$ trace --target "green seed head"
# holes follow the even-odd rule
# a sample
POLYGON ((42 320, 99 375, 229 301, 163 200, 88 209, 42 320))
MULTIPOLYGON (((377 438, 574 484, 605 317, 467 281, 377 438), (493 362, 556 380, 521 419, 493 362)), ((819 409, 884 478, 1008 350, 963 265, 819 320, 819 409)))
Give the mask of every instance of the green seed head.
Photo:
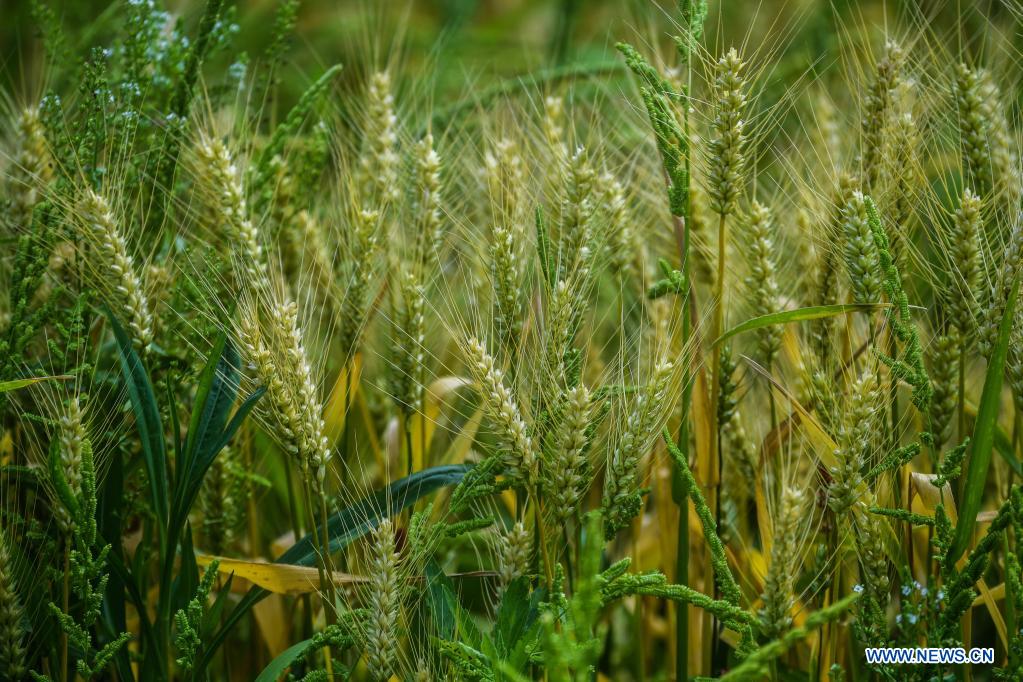
POLYGON ((715 83, 715 91, 717 99, 717 111, 712 127, 714 136, 709 146, 710 164, 708 182, 708 192, 713 210, 721 216, 733 214, 745 180, 745 127, 746 103, 745 84, 742 75, 743 63, 733 47, 717 63, 715 83))

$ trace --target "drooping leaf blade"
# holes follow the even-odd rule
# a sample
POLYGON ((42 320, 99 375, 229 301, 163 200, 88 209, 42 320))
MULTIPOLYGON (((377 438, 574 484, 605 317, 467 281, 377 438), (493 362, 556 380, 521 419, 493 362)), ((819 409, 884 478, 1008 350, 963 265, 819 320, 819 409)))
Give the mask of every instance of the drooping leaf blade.
POLYGON ((711 346, 716 346, 739 334, 771 326, 831 317, 853 312, 865 312, 886 306, 883 304, 836 304, 830 305, 812 306, 778 312, 752 318, 728 330, 715 340, 711 346))
POLYGON ((54 376, 47 376, 26 378, 0 382, 0 393, 4 393, 20 389, 37 383, 58 380, 69 380, 75 378, 69 375, 58 375, 54 376))
MULTIPOLYGON (((328 520, 327 526, 331 551, 337 551, 375 527, 381 519, 393 516, 412 504, 418 499, 437 489, 460 482, 470 467, 463 465, 443 465, 424 470, 394 482, 387 489, 381 490, 350 507, 333 514, 328 520)), ((276 562, 312 566, 317 558, 313 534, 304 537, 278 558, 276 562)))

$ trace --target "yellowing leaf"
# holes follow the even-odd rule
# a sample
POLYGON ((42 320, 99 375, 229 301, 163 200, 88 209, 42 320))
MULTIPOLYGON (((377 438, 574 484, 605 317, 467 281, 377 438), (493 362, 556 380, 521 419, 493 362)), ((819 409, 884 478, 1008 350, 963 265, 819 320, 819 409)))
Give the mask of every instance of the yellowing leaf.
MULTIPOLYGON (((196 561, 200 566, 207 567, 215 559, 219 561, 218 572, 225 575, 233 574, 275 594, 298 595, 318 592, 320 587, 318 568, 212 556, 208 555, 196 555, 196 561)), ((349 584, 366 582, 368 578, 335 571, 333 575, 334 584, 349 584)))
POLYGON ((362 354, 356 354, 352 362, 340 371, 329 396, 324 411, 325 433, 332 443, 336 443, 344 433, 344 428, 348 413, 354 405, 353 397, 357 394, 361 376, 362 360, 362 354))
POLYGON ((702 369, 697 372, 692 392, 692 409, 695 446, 696 454, 696 464, 694 472, 698 482, 703 485, 707 485, 712 476, 716 476, 716 472, 711 472, 710 452, 711 448, 712 416, 709 404, 710 402, 707 384, 706 372, 702 369))
POLYGON ((912 511, 932 516, 938 503, 943 503, 945 511, 954 525, 957 520, 957 513, 950 484, 946 483, 940 491, 933 483, 935 475, 912 472, 911 476, 912 488, 911 502, 913 502, 912 511))
MULTIPOLYGON (((988 588, 988 594, 990 598, 997 601, 1005 598, 1006 587, 1005 583, 1001 583, 993 588, 988 588)), ((973 602, 973 606, 978 606, 985 602, 985 595, 978 595, 973 602)))
POLYGON ((259 631, 263 638, 271 657, 276 656, 287 648, 291 633, 286 624, 290 622, 287 618, 282 597, 278 595, 271 595, 270 598, 264 599, 253 608, 253 613, 259 631))

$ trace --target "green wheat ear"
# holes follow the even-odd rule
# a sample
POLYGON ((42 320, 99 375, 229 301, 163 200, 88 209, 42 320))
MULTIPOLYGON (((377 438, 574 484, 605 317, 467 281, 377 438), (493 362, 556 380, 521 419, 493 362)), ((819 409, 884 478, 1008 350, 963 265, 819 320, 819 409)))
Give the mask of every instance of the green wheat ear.
POLYGON ((936 446, 940 448, 951 438, 955 422, 954 416, 958 402, 958 377, 962 336, 957 328, 950 326, 931 340, 931 374, 934 392, 932 397, 930 417, 936 446))
POLYGON ((793 588, 798 577, 798 560, 801 529, 808 509, 803 491, 794 487, 787 487, 783 493, 781 508, 774 530, 770 561, 762 595, 763 606, 759 614, 761 631, 766 639, 775 639, 783 634, 792 626, 791 609, 795 602, 793 588))
POLYGON ((494 422, 501 442, 500 460, 508 477, 517 482, 531 483, 535 481, 537 472, 537 457, 532 437, 512 390, 506 383, 504 372, 497 368, 495 360, 478 339, 472 338, 465 342, 464 349, 472 376, 480 391, 480 396, 488 417, 494 422))
POLYGON ((93 267, 103 281, 100 285, 102 291, 110 291, 110 303, 126 321, 136 350, 142 353, 150 353, 154 337, 153 320, 147 295, 137 268, 129 253, 122 226, 109 202, 106 198, 90 189, 86 189, 79 205, 84 240, 94 246, 98 260, 93 267))
POLYGON ((871 193, 877 185, 884 165, 883 155, 890 150, 888 137, 892 127, 891 123, 895 116, 897 92, 903 78, 902 74, 906 56, 902 48, 896 42, 890 41, 886 44, 884 54, 877 64, 875 76, 864 98, 864 113, 861 125, 862 135, 860 165, 864 193, 871 193))
POLYGON ((714 86, 717 99, 717 111, 712 124, 714 136, 709 145, 708 152, 709 159, 708 190, 712 210, 723 217, 734 213, 744 183, 746 161, 745 154, 746 132, 745 112, 747 104, 745 91, 746 84, 742 75, 744 65, 735 49, 731 48, 717 63, 714 86))
MULTIPOLYGON (((749 246, 750 274, 745 282, 752 292, 754 315, 761 316, 777 312, 782 308, 775 264, 776 256, 773 235, 773 228, 771 212, 766 206, 754 201, 750 211, 748 230, 749 246)), ((781 327, 769 326, 758 331, 758 350, 766 368, 771 367, 780 349, 781 343, 781 327)))
POLYGON ((611 538, 629 525, 642 509, 642 495, 641 486, 643 473, 640 468, 640 460, 657 436, 658 411, 667 396, 668 385, 674 368, 671 362, 663 360, 658 362, 646 384, 636 396, 626 419, 624 430, 611 452, 606 472, 602 503, 606 537, 611 538))
POLYGON ((14 574, 13 560, 8 544, 8 534, 0 527, 0 668, 13 680, 23 679, 27 672, 26 662, 25 631, 26 619, 14 574))
POLYGON ((371 556, 369 562, 371 580, 368 597, 368 607, 370 614, 366 627, 367 664, 370 676, 375 680, 382 681, 388 680, 394 672, 397 656, 397 631, 400 603, 397 568, 398 556, 396 551, 394 527, 390 519, 383 519, 373 532, 371 540, 371 556))
POLYGON ((842 208, 842 227, 844 239, 844 254, 854 301, 858 303, 877 303, 881 297, 881 278, 880 257, 870 228, 865 195, 854 191, 842 208))
POLYGON ((952 266, 954 287, 949 300, 949 315, 961 335, 968 338, 973 337, 979 314, 979 305, 983 267, 980 238, 982 227, 981 202, 979 196, 967 188, 963 193, 959 208, 955 214, 952 233, 949 238, 951 249, 950 255, 952 266))

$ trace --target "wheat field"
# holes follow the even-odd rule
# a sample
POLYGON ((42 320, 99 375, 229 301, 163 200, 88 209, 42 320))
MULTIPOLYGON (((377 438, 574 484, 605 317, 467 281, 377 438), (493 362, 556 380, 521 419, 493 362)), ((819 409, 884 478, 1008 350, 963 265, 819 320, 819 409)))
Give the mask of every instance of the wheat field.
POLYGON ((1023 680, 1023 163, 1023 6, 1014 0, 980 2, 767 0, 758 3, 546 0, 352 1, 116 0, 112 3, 11 0, 0 36, 0 681, 323 681, 964 680, 1023 680), (872 657, 877 648, 938 649, 979 658, 891 662, 872 657))

